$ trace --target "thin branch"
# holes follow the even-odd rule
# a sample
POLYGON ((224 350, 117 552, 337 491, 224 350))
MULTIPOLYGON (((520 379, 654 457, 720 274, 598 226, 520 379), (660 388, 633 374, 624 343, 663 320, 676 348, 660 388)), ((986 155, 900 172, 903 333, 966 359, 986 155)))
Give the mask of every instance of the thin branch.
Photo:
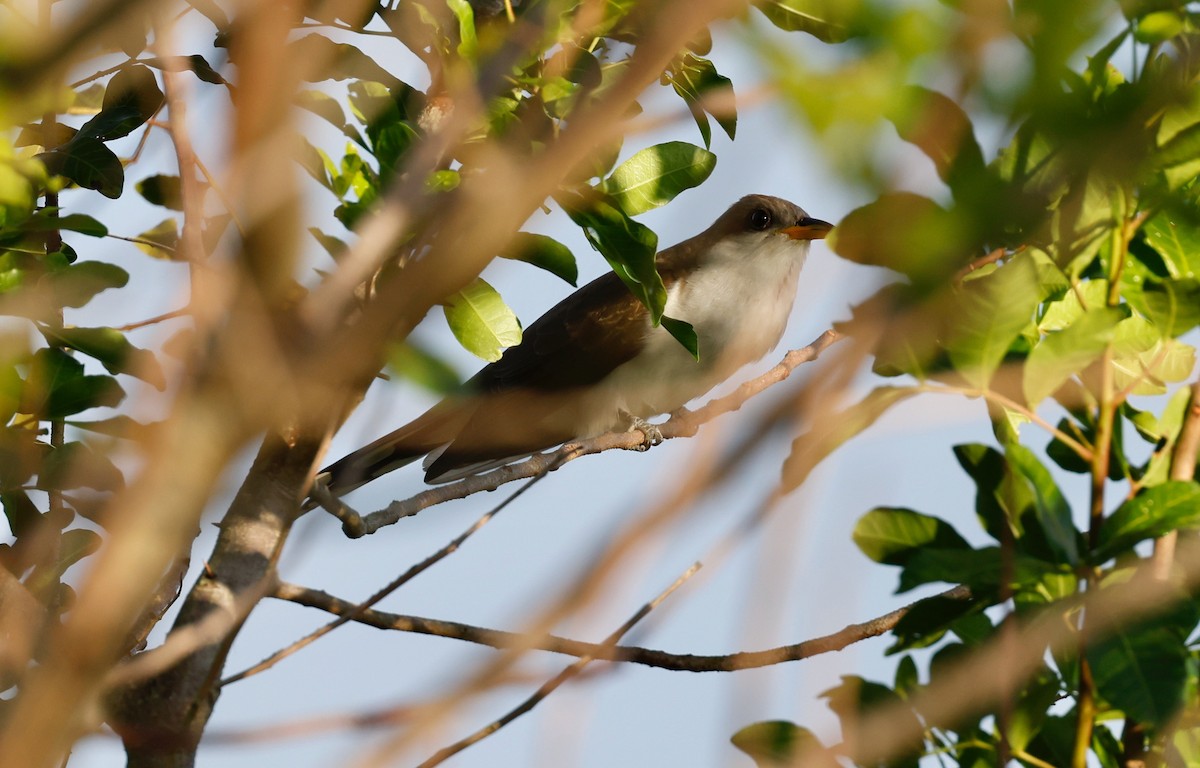
MULTIPOLYGON (((431 768, 489 736, 531 710, 563 684, 580 673, 595 657, 583 656, 544 684, 523 702, 500 718, 436 753, 417 768, 431 768)), ((617 629, 605 639, 602 647, 612 647, 639 622, 696 573, 702 566, 698 561, 690 567, 665 590, 651 601, 645 604, 617 629)))
POLYGON ((123 236, 110 233, 105 236, 107 237, 131 243, 155 248, 174 255, 177 253, 175 248, 168 245, 143 238, 123 236))
MULTIPOLYGON (((547 474, 543 473, 532 478, 506 499, 483 515, 457 537, 421 562, 416 564, 364 601, 340 613, 339 618, 323 626, 283 648, 256 664, 221 681, 222 687, 267 670, 282 660, 350 621, 357 620, 375 604, 438 562, 457 551, 463 543, 505 508, 528 490, 547 474)), ((281 591, 291 591, 296 587, 280 583, 276 585, 273 596, 279 597, 281 591)))
MULTIPOLYGON (((953 278, 953 283, 958 284, 962 282, 965 278, 975 271, 985 266, 1000 260, 1009 254, 1006 248, 997 248, 985 255, 972 261, 957 272, 953 278)), ((1014 254, 1023 249, 1023 247, 1014 251, 1014 254)))
POLYGON ((176 318, 188 316, 190 312, 189 308, 184 308, 167 312, 147 319, 126 324, 115 328, 115 330, 125 332, 138 329, 176 318))
POLYGON ((1042 428, 1072 450, 1082 459, 1090 462, 1092 458, 1092 451, 1041 417, 1034 411, 995 391, 943 384, 935 385, 923 384, 918 388, 923 392, 942 394, 957 394, 972 397, 981 397, 986 400, 1013 410, 1042 428))
MULTIPOLYGON (((393 502, 385 508, 362 516, 343 503, 331 503, 327 493, 321 506, 341 520, 346 536, 354 538, 373 533, 406 517, 414 515, 429 507, 484 491, 490 491, 510 482, 547 473, 579 457, 615 449, 644 450, 645 439, 641 431, 611 433, 586 440, 568 443, 553 451, 536 455, 527 460, 455 482, 429 489, 404 500, 393 502)), ((802 364, 816 360, 823 351, 844 337, 831 329, 825 332, 806 347, 788 352, 780 363, 762 375, 743 384, 727 396, 721 397, 694 411, 683 409, 675 413, 658 428, 664 440, 694 436, 702 425, 726 413, 738 410, 746 401, 772 386, 787 379, 795 368, 802 364)), ((322 495, 320 489, 315 489, 314 497, 322 495)))
MULTIPOLYGON (((549 634, 537 636, 484 628, 456 622, 444 621, 371 610, 362 610, 352 620, 375 628, 436 636, 484 645, 498 649, 527 648, 602 661, 631 663, 669 670, 695 672, 728 672, 772 666, 844 649, 850 645, 891 631, 902 618, 915 608, 929 601, 942 599, 971 600, 970 590, 964 586, 958 586, 937 595, 920 600, 864 622, 849 625, 831 634, 767 650, 717 655, 679 654, 633 646, 589 643, 549 634)), ((324 592, 282 582, 276 586, 273 597, 342 616, 350 616, 359 606, 324 592)))

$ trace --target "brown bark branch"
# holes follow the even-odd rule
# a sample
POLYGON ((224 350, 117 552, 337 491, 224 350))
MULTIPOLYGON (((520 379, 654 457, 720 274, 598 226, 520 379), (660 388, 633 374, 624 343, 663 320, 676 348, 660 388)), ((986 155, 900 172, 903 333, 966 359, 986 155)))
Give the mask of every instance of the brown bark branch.
POLYGON ((766 650, 718 655, 679 654, 640 647, 590 643, 548 634, 538 637, 525 634, 489 629, 461 623, 370 610, 320 591, 286 583, 278 584, 273 597, 342 616, 355 616, 354 621, 376 628, 430 635, 465 641, 499 649, 526 648, 603 661, 632 663, 669 670, 695 672, 728 672, 777 665, 843 649, 850 645, 888 632, 915 607, 931 599, 969 600, 971 596, 968 587, 958 586, 930 598, 923 599, 862 623, 851 624, 832 634, 766 650))
MULTIPOLYGON (((255 665, 222 680, 221 687, 267 670, 283 659, 291 655, 344 624, 356 619, 369 608, 438 562, 457 551, 462 544, 543 477, 543 473, 536 476, 498 505, 482 516, 456 538, 421 562, 416 564, 370 597, 333 621, 304 636, 255 665)), ((279 588, 278 584, 273 592, 277 595, 279 588)))
MULTIPOLYGON (((1200 381, 1191 385, 1191 391, 1184 421, 1173 449, 1170 472, 1170 480, 1190 480, 1194 478, 1200 444, 1200 381)), ((1153 555, 1154 572, 1157 577, 1164 580, 1169 577, 1174 559, 1178 538, 1178 531, 1173 531, 1156 540, 1153 555)))
MULTIPOLYGON (((542 685, 527 699, 501 717, 466 737, 442 749, 420 764, 417 768, 431 768, 498 731, 532 709, 568 680, 579 675, 590 662, 595 660, 595 656, 581 656, 578 660, 542 685)), ((665 590, 652 600, 645 604, 616 630, 607 637, 601 647, 612 647, 638 623, 699 570, 701 563, 695 563, 665 590)))

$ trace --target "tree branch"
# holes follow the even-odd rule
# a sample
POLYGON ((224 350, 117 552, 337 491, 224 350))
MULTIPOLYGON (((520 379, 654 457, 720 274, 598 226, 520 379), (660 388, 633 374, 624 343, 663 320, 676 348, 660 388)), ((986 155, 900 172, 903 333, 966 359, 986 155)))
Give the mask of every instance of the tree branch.
MULTIPOLYGON (((566 444, 553 451, 536 455, 524 461, 421 492, 407 499, 393 502, 385 508, 362 516, 321 488, 314 488, 312 496, 324 508, 342 521, 345 534, 352 539, 367 535, 432 506, 485 491, 492 491, 509 482, 544 475, 577 458, 613 449, 642 450, 646 440, 639 430, 628 432, 616 432, 566 444)), ((804 348, 789 351, 777 365, 762 375, 743 384, 730 394, 717 399, 694 411, 682 410, 675 412, 659 429, 664 440, 694 436, 702 425, 726 413, 740 409, 745 402, 772 386, 787 379, 793 370, 802 364, 816 360, 823 351, 845 337, 830 329, 804 348)))
MULTIPOLYGON (((531 710, 563 684, 580 673, 596 656, 583 656, 542 685, 528 698, 503 716, 471 734, 439 751, 421 764, 417 768, 432 768, 461 751, 491 735, 531 710)), ((616 630, 607 637, 601 647, 611 648, 640 621, 700 569, 701 564, 697 562, 690 567, 665 590, 654 599, 644 605, 616 630)))
POLYGON ((500 512, 546 475, 544 473, 536 476, 498 505, 490 510, 457 537, 433 554, 408 569, 402 574, 363 602, 344 613, 337 619, 304 636, 255 665, 224 679, 219 683, 222 687, 267 670, 283 659, 291 655, 342 625, 356 619, 372 606, 441 560, 457 551, 462 544, 500 512))
POLYGON ((777 665, 843 649, 859 641, 884 634, 894 628, 901 619, 917 606, 934 599, 970 600, 970 588, 958 586, 932 597, 923 599, 862 623, 852 624, 832 634, 766 650, 718 655, 679 654, 633 646, 622 646, 573 640, 549 634, 538 637, 447 621, 369 610, 321 591, 281 582, 272 597, 343 616, 358 614, 353 620, 377 628, 451 638, 499 649, 530 648, 572 656, 614 662, 624 662, 677 671, 702 672, 728 672, 777 665))
MULTIPOLYGON (((1200 441, 1200 381, 1191 385, 1191 393, 1183 424, 1175 444, 1170 467, 1170 480, 1189 480, 1194 478, 1200 441)), ((1155 576, 1164 580, 1168 578, 1173 563, 1178 537, 1178 531, 1173 531, 1156 540, 1152 558, 1155 576)))

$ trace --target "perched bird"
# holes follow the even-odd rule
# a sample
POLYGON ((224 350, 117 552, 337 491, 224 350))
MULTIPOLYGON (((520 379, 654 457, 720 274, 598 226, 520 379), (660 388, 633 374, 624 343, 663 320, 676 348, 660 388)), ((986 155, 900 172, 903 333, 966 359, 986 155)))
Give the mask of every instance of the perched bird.
POLYGON ((605 274, 561 301, 525 330, 522 341, 468 380, 462 393, 449 396, 415 420, 332 464, 322 473, 331 493, 341 495, 423 456, 427 483, 448 482, 495 468, 567 441, 647 426, 644 419, 675 410, 713 388, 744 365, 760 359, 779 343, 794 301, 799 274, 812 240, 821 239, 833 228, 788 201, 764 195, 749 195, 736 202, 705 231, 657 254, 657 267, 667 289, 666 316, 691 323, 699 339, 699 361, 662 327, 653 327, 648 310, 613 273, 605 274))

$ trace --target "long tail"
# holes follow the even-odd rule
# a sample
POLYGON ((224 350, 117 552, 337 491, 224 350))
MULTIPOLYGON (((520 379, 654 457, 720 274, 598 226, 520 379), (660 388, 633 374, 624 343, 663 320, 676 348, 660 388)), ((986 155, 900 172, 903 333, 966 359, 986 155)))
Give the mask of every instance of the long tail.
MULTIPOLYGON (((323 482, 332 494, 339 497, 387 473, 413 462, 450 441, 469 414, 447 402, 443 402, 412 422, 343 457, 318 473, 318 481, 323 482)), ((305 509, 312 509, 316 504, 310 500, 305 505, 305 509)))

